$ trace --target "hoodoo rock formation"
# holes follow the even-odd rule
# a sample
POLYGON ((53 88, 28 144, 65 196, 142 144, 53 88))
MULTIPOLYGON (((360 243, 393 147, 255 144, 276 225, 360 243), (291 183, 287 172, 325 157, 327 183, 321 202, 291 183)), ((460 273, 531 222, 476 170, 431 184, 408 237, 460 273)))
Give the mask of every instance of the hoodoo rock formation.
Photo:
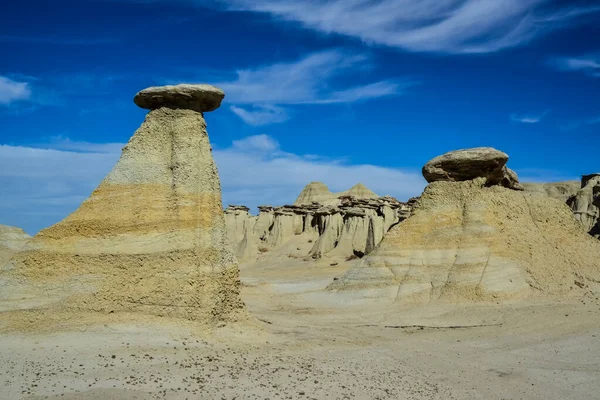
POLYGON ((229 237, 239 259, 245 261, 254 259, 262 253, 281 248, 286 245, 311 243, 305 255, 317 259, 324 256, 361 257, 370 252, 379 244, 387 231, 394 225, 407 218, 411 211, 414 200, 403 203, 391 197, 379 197, 363 185, 359 184, 337 196, 329 191, 325 185, 319 182, 312 182, 303 190, 295 204, 278 207, 263 206, 259 207, 260 214, 255 217, 248 213, 248 208, 243 206, 229 206, 225 211, 229 237), (305 202, 317 199, 321 201, 305 202))
POLYGON ((0 225, 0 268, 6 264, 14 254, 22 250, 31 237, 20 228, 4 225, 0 225))
POLYGON ((136 95, 136 103, 152 108, 143 123, 124 148, 120 159, 113 169, 86 201, 66 219, 36 235, 24 250, 5 266, 0 279, 2 287, 0 306, 3 310, 37 308, 47 315, 49 310, 63 312, 136 313, 183 318, 211 324, 226 322, 242 316, 245 310, 240 298, 237 262, 229 245, 222 209, 220 181, 213 158, 202 111, 214 110, 220 102, 215 96, 221 90, 204 85, 198 86, 180 86, 148 89, 136 95))
MULTIPOLYGON (((600 279, 600 244, 582 230, 566 205, 547 197, 511 189, 519 185, 514 179, 508 183, 495 172, 491 172, 495 184, 490 186, 489 170, 502 171, 505 157, 491 158, 489 169, 481 161, 481 150, 453 152, 452 158, 460 160, 460 171, 473 171, 461 175, 457 181, 446 179, 430 183, 418 201, 411 217, 389 231, 378 248, 330 286, 331 290, 362 298, 382 295, 402 303, 442 301, 478 301, 522 298, 538 295, 562 295, 578 291, 598 290, 600 279), (485 176, 477 176, 476 170, 486 170, 485 176)), ((457 169, 443 165, 450 175, 457 169)), ((486 150, 487 155, 503 153, 486 150)), ((436 160, 428 166, 440 164, 436 160)))

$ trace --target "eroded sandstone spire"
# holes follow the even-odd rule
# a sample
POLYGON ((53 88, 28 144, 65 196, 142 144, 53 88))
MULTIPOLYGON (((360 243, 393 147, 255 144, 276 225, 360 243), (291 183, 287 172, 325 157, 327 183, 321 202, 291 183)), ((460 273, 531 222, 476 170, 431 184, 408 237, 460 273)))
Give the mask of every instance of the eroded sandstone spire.
MULTIPOLYGON (((36 235, 27 248, 12 261, 0 277, 4 285, 0 297, 2 309, 40 308, 108 313, 127 312, 184 318, 209 323, 216 323, 236 319, 244 310, 239 293, 238 267, 228 241, 222 207, 220 183, 202 113, 181 106, 179 87, 150 88, 140 93, 161 93, 160 108, 152 109, 123 150, 120 160, 92 194, 78 209, 62 221, 36 235)), ((218 107, 211 94, 220 90, 214 88, 204 92, 198 91, 191 95, 195 104, 213 104, 200 109, 204 111, 218 107)))

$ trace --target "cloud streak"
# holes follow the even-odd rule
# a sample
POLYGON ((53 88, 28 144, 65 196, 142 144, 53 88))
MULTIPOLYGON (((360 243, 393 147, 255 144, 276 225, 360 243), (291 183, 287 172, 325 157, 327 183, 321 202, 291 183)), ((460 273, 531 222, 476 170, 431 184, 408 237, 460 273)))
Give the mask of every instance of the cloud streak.
POLYGON ((10 78, 4 76, 0 76, 0 105, 8 105, 14 102, 21 101, 29 99, 31 95, 31 91, 30 86, 28 82, 17 81, 10 78))
POLYGON ((289 118, 288 112, 283 108, 271 105, 264 105, 262 106, 256 106, 251 110, 245 109, 241 107, 233 106, 230 107, 231 111, 248 124, 254 126, 261 126, 276 123, 286 122, 289 118))
POLYGON ((586 56, 574 57, 562 57, 551 59, 548 64, 560 71, 575 72, 580 72, 592 77, 600 77, 600 54, 591 54, 586 56))
POLYGON ((312 1, 298 0, 220 0, 228 10, 266 13, 278 20, 298 23, 303 27, 327 34, 337 34, 353 37, 370 44, 387 46, 417 52, 464 53, 489 53, 521 45, 552 30, 580 21, 583 16, 599 12, 600 7, 588 6, 581 2, 573 2, 559 8, 550 0, 378 0, 316 0, 312 1))
POLYGON ((236 79, 214 83, 226 91, 227 97, 234 105, 231 110, 248 124, 256 126, 283 122, 289 119, 290 114, 284 106, 320 104, 350 103, 401 94, 405 89, 418 83, 411 80, 384 80, 355 85, 340 85, 339 80, 356 75, 357 72, 371 67, 369 58, 361 54, 351 54, 338 49, 308 54, 299 60, 288 62, 282 62, 251 69, 241 69, 236 71, 236 79), (243 107, 251 104, 252 108, 243 107))
POLYGON ((510 117, 511 121, 520 123, 529 124, 536 124, 540 122, 546 117, 549 112, 550 111, 546 111, 540 114, 512 114, 510 117))

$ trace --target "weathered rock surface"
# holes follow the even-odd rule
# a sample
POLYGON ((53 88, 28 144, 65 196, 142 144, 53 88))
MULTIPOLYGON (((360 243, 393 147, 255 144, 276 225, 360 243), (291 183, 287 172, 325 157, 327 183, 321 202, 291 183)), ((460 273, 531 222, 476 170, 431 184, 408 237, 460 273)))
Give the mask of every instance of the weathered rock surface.
MULTIPOLYGON (((600 275, 600 243, 583 232, 566 205, 547 197, 508 189, 499 185, 489 186, 488 177, 479 177, 473 180, 456 182, 440 181, 431 183, 418 201, 412 215, 389 231, 378 248, 331 285, 329 289, 362 298, 386 295, 402 303, 424 303, 436 301, 488 301, 507 300, 542 295, 565 295, 599 289, 600 275)), ((466 171, 472 168, 465 164, 466 171)))
POLYGON ((334 205, 324 205, 316 202, 302 205, 287 205, 280 207, 263 206, 259 208, 260 212, 257 218, 246 213, 246 207, 230 206, 225 212, 230 238, 240 260, 252 260, 262 253, 281 248, 299 237, 307 243, 311 243, 310 249, 304 256, 319 258, 326 256, 339 257, 361 257, 370 252, 379 244, 387 231, 394 225, 408 217, 414 203, 414 199, 407 203, 403 203, 391 197, 369 198, 356 198, 352 196, 340 196, 334 205))
POLYGON ((23 249, 25 245, 31 238, 31 236, 25 233, 22 229, 15 227, 3 225, 0 225, 0 268, 7 263, 13 255, 23 249))
POLYGON ((315 203, 326 205, 333 204, 337 204, 338 200, 336 194, 331 192, 325 184, 321 182, 311 182, 303 189, 298 197, 294 203, 294 205, 305 205, 315 203))
POLYGON ((239 293, 239 280, 237 263, 229 244, 222 209, 221 188, 202 114, 192 110, 161 108, 149 112, 144 122, 125 147, 118 163, 86 201, 66 219, 36 235, 21 252, 6 265, 0 277, 0 309, 7 310, 25 308, 42 310, 44 315, 56 311, 70 315, 74 312, 96 312, 105 314, 125 312, 184 318, 210 324, 222 323, 236 319, 245 312, 239 293))
POLYGON ((173 109, 186 109, 201 112, 206 112, 213 111, 220 107, 222 101, 225 95, 222 90, 211 85, 199 84, 182 84, 173 86, 150 87, 139 92, 134 98, 135 104, 142 108, 152 110, 158 109, 163 107, 173 109))
POLYGON ((581 182, 581 189, 568 201, 577 220, 581 223, 585 230, 596 237, 600 236, 600 210, 598 198, 598 193, 600 193, 600 173, 583 176, 581 182))
POLYGON ((429 183, 439 181, 448 181, 455 182, 471 180, 481 177, 486 179, 487 186, 496 185, 500 185, 517 190, 523 190, 522 186, 519 184, 517 174, 505 166, 509 158, 507 154, 492 148, 486 147, 480 148, 466 149, 453 151, 437 157, 425 164, 422 171, 424 177, 429 183))
POLYGON ((533 193, 543 194, 566 203, 570 198, 576 195, 580 188, 580 181, 566 181, 564 182, 542 183, 522 183, 525 191, 533 193))
POLYGON ((359 199, 372 199, 381 197, 361 183, 356 184, 350 189, 346 191, 335 193, 331 192, 325 184, 321 182, 311 182, 301 192, 294 204, 295 205, 309 205, 313 203, 318 203, 322 205, 329 205, 336 206, 340 205, 341 197, 350 196, 359 199))
POLYGON ((358 183, 349 190, 337 196, 339 197, 344 196, 349 196, 353 197, 357 199, 369 199, 378 198, 379 196, 368 188, 362 183, 358 183))

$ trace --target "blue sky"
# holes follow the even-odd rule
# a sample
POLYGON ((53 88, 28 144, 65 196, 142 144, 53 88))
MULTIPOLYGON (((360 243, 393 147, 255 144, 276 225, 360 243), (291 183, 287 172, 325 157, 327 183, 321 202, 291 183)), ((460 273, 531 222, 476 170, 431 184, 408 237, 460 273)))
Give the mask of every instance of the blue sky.
POLYGON ((389 194, 402 199, 419 194, 424 187, 419 168, 432 157, 453 149, 490 145, 510 154, 509 165, 528 181, 567 180, 600 170, 600 1, 496 0, 61 0, 51 1, 4 1, 0 15, 0 172, 0 224, 17 225, 33 233, 62 219, 83 201, 117 161, 121 149, 146 115, 131 102, 135 93, 148 86, 178 83, 213 83, 227 92, 221 109, 205 115, 221 176, 225 203, 255 205, 290 203, 306 183, 320 179, 337 192, 361 181, 382 195, 389 194))

